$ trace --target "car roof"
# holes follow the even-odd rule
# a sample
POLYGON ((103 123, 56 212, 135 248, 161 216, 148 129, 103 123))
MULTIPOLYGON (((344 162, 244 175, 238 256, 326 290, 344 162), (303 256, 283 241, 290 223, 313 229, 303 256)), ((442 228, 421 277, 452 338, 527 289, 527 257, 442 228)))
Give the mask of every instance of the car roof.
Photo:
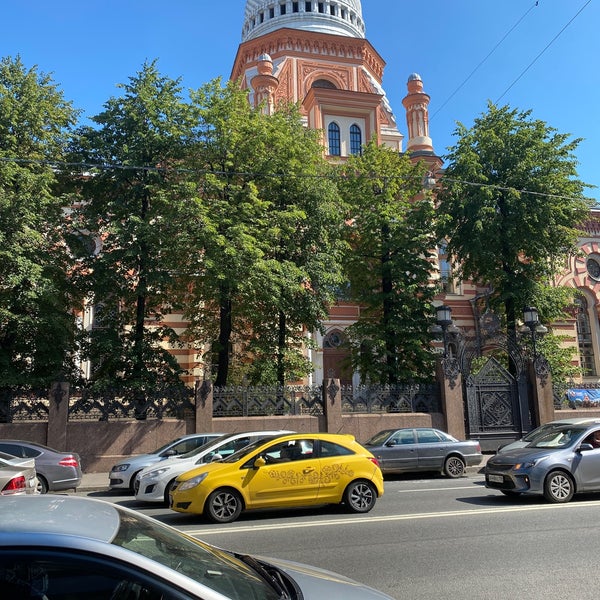
POLYGON ((118 530, 120 519, 118 512, 110 503, 102 502, 93 499, 67 495, 51 494, 45 494, 19 498, 8 496, 0 498, 0 512, 2 516, 2 531, 16 533, 54 533, 95 539, 109 543, 118 530), (27 502, 23 502, 23 498, 27 498, 27 502))
POLYGON ((24 440, 4 439, 0 439, 0 443, 8 443, 26 446, 47 451, 54 452, 58 454, 70 454, 70 452, 64 451, 66 452, 56 450, 48 446, 35 442, 28 441, 24 440))

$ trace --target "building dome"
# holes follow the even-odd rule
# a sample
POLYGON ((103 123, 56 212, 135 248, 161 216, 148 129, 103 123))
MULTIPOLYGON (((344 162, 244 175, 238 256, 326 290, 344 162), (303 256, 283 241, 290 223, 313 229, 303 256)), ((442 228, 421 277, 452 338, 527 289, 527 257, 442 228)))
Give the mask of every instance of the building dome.
POLYGON ((245 42, 281 28, 289 28, 307 31, 360 38, 365 38, 365 29, 360 0, 247 0, 241 41, 245 42))

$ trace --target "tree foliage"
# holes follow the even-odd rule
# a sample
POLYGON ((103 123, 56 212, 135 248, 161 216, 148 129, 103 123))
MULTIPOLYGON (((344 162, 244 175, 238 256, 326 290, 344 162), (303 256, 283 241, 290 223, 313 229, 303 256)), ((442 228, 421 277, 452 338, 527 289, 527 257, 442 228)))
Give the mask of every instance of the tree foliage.
POLYGON ((176 360, 166 349, 166 344, 177 345, 179 341, 175 331, 163 322, 164 315, 177 308, 179 271, 181 263, 187 259, 185 241, 196 214, 193 198, 194 189, 179 168, 193 137, 194 128, 189 104, 182 96, 179 81, 162 76, 153 62, 144 64, 142 70, 120 87, 124 94, 108 99, 101 114, 91 118, 95 125, 80 128, 74 150, 79 160, 98 167, 85 174, 80 181, 82 201, 77 229, 94 237, 100 249, 83 257, 80 282, 94 305, 95 321, 84 357, 92 360, 94 381, 101 383, 124 381, 131 385, 143 387, 161 382, 177 383, 181 372, 176 360))
POLYGON ((363 379, 383 383, 417 379, 430 376, 433 364, 429 328, 433 311, 432 303, 436 290, 431 281, 433 250, 436 246, 433 205, 430 198, 423 195, 422 182, 425 169, 422 165, 413 165, 408 157, 371 142, 360 156, 350 157, 343 169, 343 195, 349 206, 347 234, 350 248, 346 262, 351 298, 361 305, 358 321, 346 330, 350 343, 352 366, 360 372, 363 379))
POLYGON ((76 334, 74 310, 79 306, 79 300, 69 284, 68 273, 72 263, 63 234, 64 216, 62 210, 64 203, 58 190, 55 164, 63 160, 69 133, 76 121, 77 113, 49 75, 39 72, 35 66, 28 70, 18 56, 0 60, 0 382, 4 385, 29 384, 47 384, 63 373, 74 374, 75 367, 71 359, 76 349, 76 334))
MULTIPOLYGON (((542 121, 531 118, 531 111, 520 112, 507 106, 498 107, 490 103, 487 112, 478 117, 471 128, 458 124, 455 134, 458 138, 456 145, 449 149, 442 187, 438 196, 440 220, 439 235, 447 239, 449 253, 456 258, 461 277, 492 287, 490 303, 493 308, 503 310, 510 330, 514 331, 517 311, 527 304, 548 305, 549 285, 552 278, 563 265, 565 255, 575 251, 579 232, 577 227, 588 214, 590 204, 584 197, 585 184, 577 178, 575 151, 580 140, 569 140, 569 135, 560 133, 542 121)), ((546 321, 555 315, 540 313, 546 321)))

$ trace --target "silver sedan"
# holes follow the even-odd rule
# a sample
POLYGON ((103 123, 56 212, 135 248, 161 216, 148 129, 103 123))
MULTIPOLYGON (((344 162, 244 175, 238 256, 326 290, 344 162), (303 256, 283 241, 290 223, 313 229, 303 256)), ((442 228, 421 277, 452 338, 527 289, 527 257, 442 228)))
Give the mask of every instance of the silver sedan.
POLYGON ((0 531, 0 588, 3 598, 61 598, 84 599, 95 598, 139 600, 299 600, 392 600, 388 595, 337 574, 289 561, 226 551, 195 539, 155 520, 118 505, 89 498, 65 495, 33 495, 20 498, 0 497, 2 524, 0 531))
POLYGON ((548 502, 561 503, 570 501, 575 493, 600 491, 600 423, 589 425, 571 425, 567 424, 553 427, 539 435, 525 447, 499 453, 488 460, 485 469, 486 487, 498 490, 507 495, 512 496, 522 494, 542 494, 548 502))
POLYGON ((479 441, 475 440, 460 441, 447 433, 434 428, 402 428, 382 430, 363 444, 366 448, 374 454, 384 475, 388 474, 424 471, 439 471, 450 477, 455 478, 463 475, 466 467, 479 465, 483 458, 479 441))

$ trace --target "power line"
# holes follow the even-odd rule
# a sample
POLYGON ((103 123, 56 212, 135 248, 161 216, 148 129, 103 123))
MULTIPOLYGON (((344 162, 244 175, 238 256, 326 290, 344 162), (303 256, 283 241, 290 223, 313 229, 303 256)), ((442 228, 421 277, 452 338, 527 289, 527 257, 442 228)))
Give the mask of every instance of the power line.
MULTIPOLYGON (((226 171, 206 169, 189 169, 165 167, 107 164, 98 164, 82 162, 65 162, 34 159, 23 159, 8 157, 0 157, 0 162, 10 162, 22 164, 35 164, 50 167, 57 170, 74 169, 81 171, 83 176, 91 176, 93 171, 107 171, 116 170, 197 175, 206 175, 255 178, 285 178, 324 179, 333 180, 346 178, 341 174, 332 174, 278 173, 239 171, 226 171)), ((477 187, 517 192, 523 194, 528 194, 543 197, 570 200, 578 200, 582 198, 555 194, 545 193, 486 183, 466 181, 448 177, 440 172, 440 180, 443 186, 443 181, 477 187)), ((375 173, 364 176, 373 179, 406 179, 406 176, 385 176, 375 173)))
POLYGON ((505 34, 500 40, 485 57, 471 72, 466 78, 442 104, 433 114, 430 118, 430 121, 439 113, 471 78, 496 50, 512 32, 525 18, 533 8, 538 7, 538 1, 536 1, 521 17, 505 34))
POLYGON ((494 104, 497 104, 508 91, 512 88, 546 51, 567 28, 578 16, 587 6, 592 0, 588 0, 579 10, 567 23, 546 46, 530 63, 510 85, 499 97, 494 104))

